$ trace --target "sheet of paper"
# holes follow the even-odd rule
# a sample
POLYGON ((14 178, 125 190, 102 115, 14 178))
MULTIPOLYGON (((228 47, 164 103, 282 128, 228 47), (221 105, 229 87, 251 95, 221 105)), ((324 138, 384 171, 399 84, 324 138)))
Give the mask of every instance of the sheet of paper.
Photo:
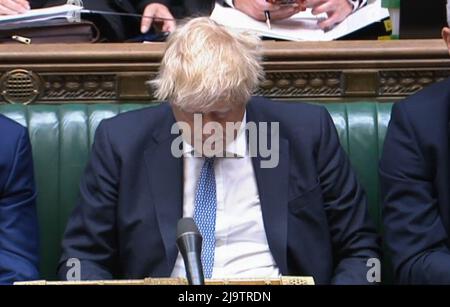
POLYGON ((21 14, 0 16, 0 24, 4 23, 21 22, 19 21, 26 22, 41 20, 44 20, 56 18, 66 17, 68 13, 76 12, 84 9, 80 6, 78 6, 66 4, 66 5, 55 6, 46 8, 38 9, 33 9, 21 14))
POLYGON ((258 21, 235 9, 224 7, 217 3, 211 17, 215 21, 223 25, 240 30, 250 31, 263 36, 281 39, 299 41, 303 40, 314 41, 329 41, 346 35, 389 16, 388 10, 381 7, 381 0, 375 0, 347 17, 344 21, 339 24, 332 29, 326 32, 319 28, 317 24, 319 20, 326 17, 326 15, 315 16, 311 14, 311 10, 299 13, 286 20, 276 21, 272 21, 272 28, 270 31, 264 22, 258 21))

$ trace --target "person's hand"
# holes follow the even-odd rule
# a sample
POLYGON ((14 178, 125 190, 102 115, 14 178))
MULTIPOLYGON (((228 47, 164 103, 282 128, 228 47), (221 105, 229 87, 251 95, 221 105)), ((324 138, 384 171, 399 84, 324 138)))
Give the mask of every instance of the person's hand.
POLYGON ((30 10, 30 6, 27 0, 0 0, 0 15, 12 15, 24 13, 29 10, 30 10))
POLYGON ((253 18, 260 21, 266 20, 264 12, 266 11, 270 11, 270 16, 271 20, 277 20, 286 19, 305 9, 300 3, 304 0, 299 0, 296 4, 288 6, 281 6, 267 2, 266 0, 251 0, 253 1, 245 0, 234 0, 234 7, 240 11, 253 18))
POLYGON ((349 15, 352 13, 353 9, 352 5, 350 4, 348 0, 304 0, 305 7, 312 8, 312 15, 318 15, 322 13, 327 13, 328 18, 322 21, 318 24, 320 28, 325 29, 331 28, 336 24, 342 21, 349 15))
POLYGON ((141 31, 144 35, 150 28, 153 23, 162 24, 162 32, 171 32, 175 30, 176 24, 173 16, 165 5, 157 3, 151 3, 153 4, 148 4, 145 8, 143 13, 144 17, 142 17, 141 24, 141 31), (146 17, 146 16, 162 18, 163 19, 151 18, 146 17))

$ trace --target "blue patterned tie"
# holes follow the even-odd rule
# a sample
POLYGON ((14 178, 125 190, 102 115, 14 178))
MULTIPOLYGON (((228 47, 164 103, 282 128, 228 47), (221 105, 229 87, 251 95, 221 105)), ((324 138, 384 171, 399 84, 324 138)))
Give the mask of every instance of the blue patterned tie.
POLYGON ((202 264, 205 278, 211 278, 214 264, 215 244, 215 235, 216 213, 217 204, 216 191, 216 186, 214 170, 214 158, 205 158, 205 161, 201 170, 198 183, 195 197, 194 220, 196 223, 203 238, 202 249, 202 264))

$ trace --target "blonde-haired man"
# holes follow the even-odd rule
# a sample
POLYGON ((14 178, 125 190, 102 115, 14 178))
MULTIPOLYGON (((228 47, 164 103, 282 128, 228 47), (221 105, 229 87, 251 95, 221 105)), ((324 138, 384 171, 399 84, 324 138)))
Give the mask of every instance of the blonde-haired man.
POLYGON ((176 224, 181 217, 193 217, 203 237, 202 260, 205 278, 275 278, 281 275, 312 275, 318 284, 360 284, 372 281, 368 276, 368 260, 378 257, 377 235, 368 217, 365 196, 339 143, 333 122, 324 108, 306 104, 282 104, 251 96, 262 76, 259 41, 253 36, 231 32, 207 18, 198 18, 177 29, 170 37, 158 77, 154 82, 157 97, 170 101, 157 107, 127 113, 102 122, 97 130, 90 161, 80 187, 80 200, 68 224, 64 238, 59 273, 62 279, 71 278, 69 259, 76 258, 80 261, 80 278, 85 279, 164 277, 185 277, 184 263, 176 248, 176 224))
MULTIPOLYGON (((434 84, 405 100, 394 105, 380 163, 381 189, 384 204, 383 209, 383 221, 385 225, 385 240, 390 251, 396 278, 399 283, 414 284, 450 284, 450 150, 450 78, 434 84)), ((450 51, 450 28, 444 26, 442 33, 445 43, 450 51)), ((447 3, 447 19, 450 26, 450 5, 447 3)))

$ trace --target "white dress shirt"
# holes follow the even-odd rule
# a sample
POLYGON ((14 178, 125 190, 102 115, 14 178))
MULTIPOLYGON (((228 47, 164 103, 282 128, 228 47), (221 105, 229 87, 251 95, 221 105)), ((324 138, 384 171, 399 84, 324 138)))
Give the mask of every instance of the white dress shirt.
MULTIPOLYGON (((215 237, 216 241, 212 279, 233 278, 275 278, 280 276, 278 268, 269 249, 263 222, 262 214, 256 180, 251 159, 248 154, 246 137, 245 132, 246 118, 245 114, 236 139, 226 146, 226 151, 235 155, 237 158, 215 158, 214 167, 216 186, 217 203, 215 237)), ((183 142, 184 176, 183 217, 193 217, 196 188, 201 169, 204 162, 204 157, 194 157, 192 145, 183 142)), ((179 252, 171 277, 186 277, 183 259, 179 252)))

